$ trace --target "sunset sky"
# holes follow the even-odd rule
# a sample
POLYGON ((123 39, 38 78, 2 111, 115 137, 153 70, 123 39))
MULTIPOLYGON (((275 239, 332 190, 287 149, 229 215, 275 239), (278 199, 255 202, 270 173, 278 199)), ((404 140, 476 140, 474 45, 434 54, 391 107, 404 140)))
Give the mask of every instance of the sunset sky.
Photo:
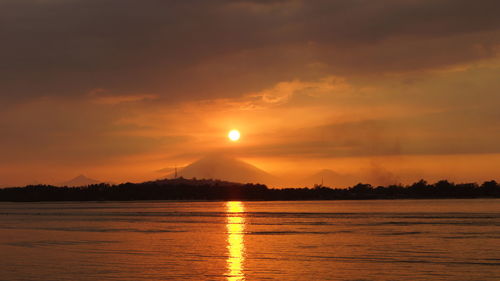
POLYGON ((246 161, 279 177, 304 177, 324 168, 374 184, 407 183, 423 178, 432 181, 445 178, 456 182, 500 179, 500 1, 494 0, 379 0, 302 1, 298 0, 211 1, 121 0, 0 0, 0 186, 61 182, 80 174, 106 181, 118 182, 157 179, 208 154, 230 155, 246 161), (229 142, 227 134, 232 128, 241 131, 241 140, 229 142))

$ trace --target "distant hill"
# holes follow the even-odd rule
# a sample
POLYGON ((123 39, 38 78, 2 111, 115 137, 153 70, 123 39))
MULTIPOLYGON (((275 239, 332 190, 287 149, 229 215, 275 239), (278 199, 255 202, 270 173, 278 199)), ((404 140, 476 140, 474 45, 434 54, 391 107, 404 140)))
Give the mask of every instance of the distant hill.
POLYGON ((101 183, 102 182, 91 178, 89 178, 84 175, 80 175, 72 179, 58 184, 58 186, 64 186, 73 187, 80 186, 84 186, 101 183))
MULTIPOLYGON (((210 155, 190 164, 179 171, 177 176, 187 178, 210 179, 216 179, 234 182, 247 183, 260 183, 272 186, 277 184, 280 180, 278 178, 250 164, 232 157, 217 155, 210 155)), ((173 173, 169 176, 172 177, 173 173)))
POLYGON ((335 187, 335 188, 340 187, 340 188, 344 187, 351 186, 359 182, 354 176, 346 174, 341 174, 332 170, 324 169, 320 171, 299 181, 299 186, 307 186, 311 187, 317 185, 323 184, 324 186, 335 187))

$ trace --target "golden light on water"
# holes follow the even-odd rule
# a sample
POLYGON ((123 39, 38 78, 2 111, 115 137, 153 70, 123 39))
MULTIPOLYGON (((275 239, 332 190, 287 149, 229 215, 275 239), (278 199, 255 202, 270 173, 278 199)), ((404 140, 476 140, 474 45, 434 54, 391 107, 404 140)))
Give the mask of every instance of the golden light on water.
POLYGON ((244 257, 245 253, 244 236, 245 225, 244 210, 244 206, 242 202, 232 201, 226 203, 227 223, 226 222, 227 234, 227 246, 228 250, 227 267, 227 280, 232 281, 241 281, 246 279, 243 272, 244 266, 244 257))

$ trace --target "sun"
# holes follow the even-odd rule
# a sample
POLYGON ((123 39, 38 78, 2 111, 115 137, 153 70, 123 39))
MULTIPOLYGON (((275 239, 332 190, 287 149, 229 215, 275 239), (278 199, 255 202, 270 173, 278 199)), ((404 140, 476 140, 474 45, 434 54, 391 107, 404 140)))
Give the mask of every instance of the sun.
POLYGON ((239 140, 240 138, 240 132, 237 130, 234 129, 232 130, 228 133, 228 138, 232 141, 234 142, 239 140))

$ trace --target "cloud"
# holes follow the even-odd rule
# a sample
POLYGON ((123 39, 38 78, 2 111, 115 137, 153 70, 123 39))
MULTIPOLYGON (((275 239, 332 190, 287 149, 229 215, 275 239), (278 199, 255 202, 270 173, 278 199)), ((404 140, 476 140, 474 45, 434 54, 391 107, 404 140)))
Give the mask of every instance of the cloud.
POLYGON ((8 108, 0 113, 0 126, 2 133, 0 140, 0 164, 30 163, 59 164, 72 164, 79 165, 107 163, 135 155, 143 155, 155 151, 169 151, 169 147, 185 142, 189 137, 167 132, 162 134, 152 133, 152 126, 142 126, 124 121, 123 118, 132 114, 129 108, 111 107, 107 105, 97 106, 92 103, 61 101, 50 99, 44 99, 8 108))
POLYGON ((108 93, 103 89, 95 89, 88 93, 88 95, 92 101, 98 104, 117 105, 117 104, 135 102, 145 101, 157 99, 159 95, 151 94, 141 94, 119 95, 115 95, 108 93))
POLYGON ((81 96, 95 88, 102 88, 114 93, 148 93, 159 96, 168 101, 231 97, 268 88, 280 81, 289 81, 298 77, 303 80, 312 80, 333 74, 338 75, 412 71, 439 68, 492 57, 498 53, 500 20, 495 12, 500 8, 498 1, 487 0, 476 2, 451 0, 433 1, 296 1, 156 1, 109 1, 83 0, 61 1, 6 0, 0 3, 0 17, 2 21, 0 55, 0 95, 5 102, 33 97, 56 96, 81 96))
POLYGON ((315 81, 310 81, 306 82, 298 80, 294 80, 289 82, 280 82, 270 89, 265 89, 256 93, 245 95, 244 99, 255 99, 265 104, 277 105, 287 103, 292 98, 298 95, 313 96, 315 97, 348 90, 350 86, 346 83, 344 78, 331 76, 315 81))
POLYGON ((222 150, 253 158, 270 157, 317 161, 328 159, 375 157, 402 155, 488 155, 498 153, 499 99, 500 16, 500 1, 440 0, 436 1, 360 0, 313 1, 297 0, 251 1, 217 0, 213 1, 125 0, 2 0, 0 4, 0 131, 0 166, 6 167, 15 161, 32 165, 53 159, 53 170, 65 168, 69 162, 80 167, 94 163, 114 163, 101 169, 109 171, 124 159, 128 159, 131 172, 139 165, 152 171, 175 164, 171 159, 184 164, 205 153, 222 150), (229 128, 239 128, 244 136, 238 146, 228 147, 225 137, 229 128))
POLYGON ((496 142, 500 135, 496 128, 500 123, 500 119, 474 110, 464 111, 460 110, 401 117, 396 117, 338 123, 323 126, 286 130, 282 130, 279 137, 274 138, 270 141, 247 147, 239 151, 242 156, 251 157, 279 157, 319 159, 324 158, 365 157, 405 155, 448 155, 471 154, 499 154, 500 150, 496 142), (486 128, 484 123, 487 119, 489 124, 486 128), (474 115, 478 118, 469 118, 474 115))

